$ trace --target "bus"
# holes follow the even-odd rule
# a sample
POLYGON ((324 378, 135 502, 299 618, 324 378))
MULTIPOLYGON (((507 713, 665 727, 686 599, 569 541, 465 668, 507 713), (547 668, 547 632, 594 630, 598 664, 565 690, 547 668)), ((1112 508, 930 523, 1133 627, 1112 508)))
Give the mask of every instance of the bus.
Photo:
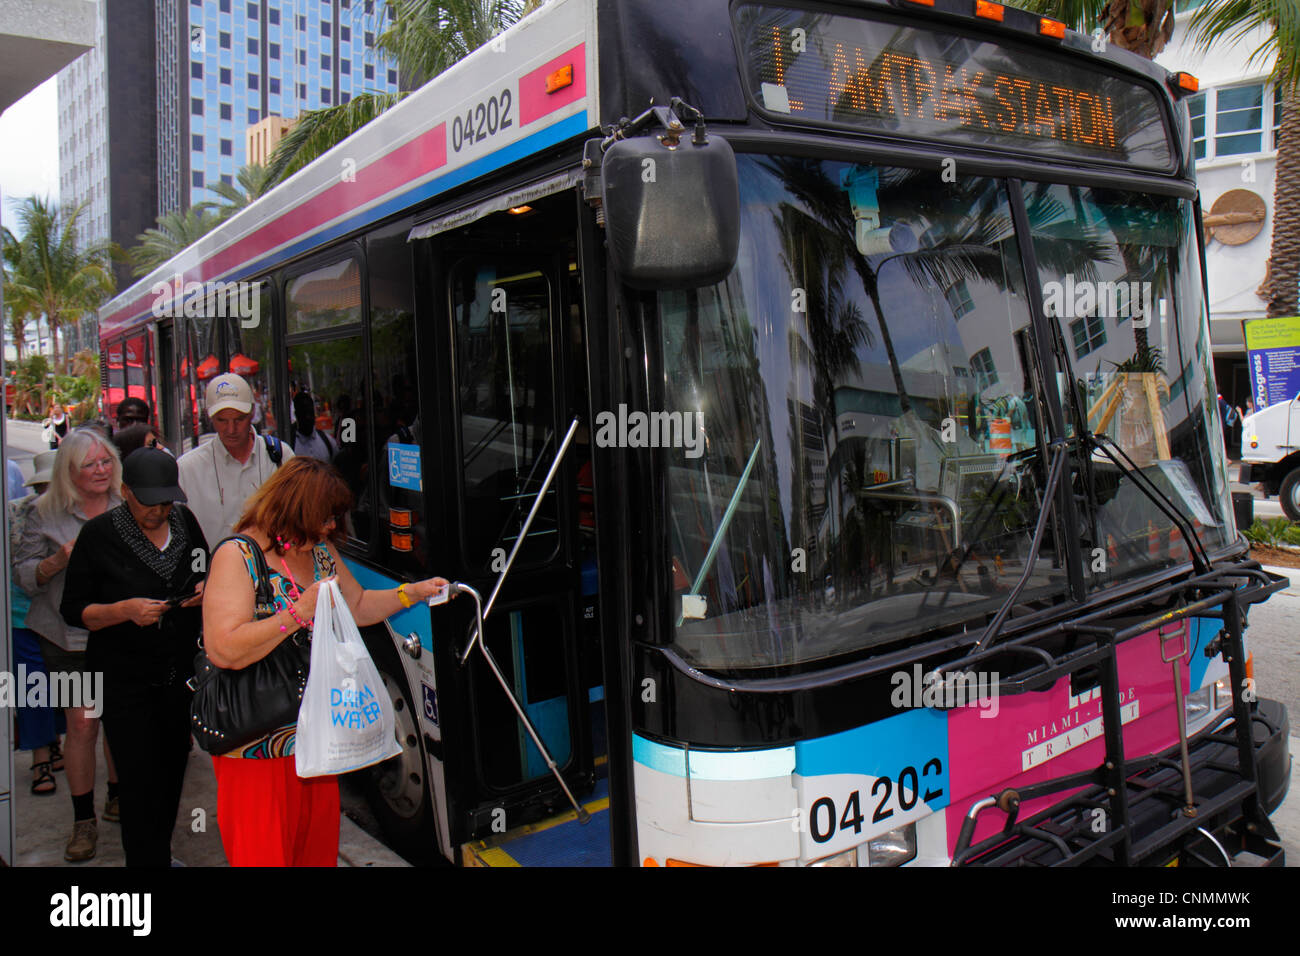
MULTIPOLYGON (((338 448, 333 462, 354 492, 345 558, 365 587, 443 574, 468 598, 405 611, 364 635, 396 711, 401 755, 363 773, 381 827, 407 856, 470 865, 1207 866, 1284 861, 1270 815, 1288 792, 1286 708, 1259 695, 1245 633, 1250 609, 1288 583, 1252 561, 1234 523, 1217 414, 1187 95, 1197 83, 1045 19, 983 0, 553 0, 434 79, 107 304, 99 314, 103 355, 143 356, 144 387, 169 447, 182 452, 205 438, 204 381, 232 370, 252 383, 258 432, 291 438, 291 397, 306 389, 338 448)), ((105 396, 132 388, 110 361, 105 396)))

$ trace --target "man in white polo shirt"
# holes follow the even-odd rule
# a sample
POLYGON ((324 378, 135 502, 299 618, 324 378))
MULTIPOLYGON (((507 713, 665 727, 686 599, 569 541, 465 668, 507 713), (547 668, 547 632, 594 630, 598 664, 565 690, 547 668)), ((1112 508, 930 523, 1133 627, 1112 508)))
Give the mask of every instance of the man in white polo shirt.
POLYGON ((178 462, 180 484, 211 548, 230 535, 249 498, 274 472, 278 465, 273 459, 268 443, 280 453, 281 463, 293 457, 293 450, 276 438, 262 439, 252 425, 253 393, 246 381, 236 374, 224 374, 211 379, 206 388, 206 410, 217 436, 182 456, 178 462))

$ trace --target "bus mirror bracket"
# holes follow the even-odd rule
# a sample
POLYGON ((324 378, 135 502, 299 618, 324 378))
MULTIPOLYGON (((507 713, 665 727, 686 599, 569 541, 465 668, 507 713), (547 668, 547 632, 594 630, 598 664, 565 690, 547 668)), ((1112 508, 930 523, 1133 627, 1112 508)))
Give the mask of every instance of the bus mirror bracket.
POLYGON ((653 107, 635 119, 606 129, 605 139, 589 141, 584 152, 584 193, 607 230, 612 264, 624 282, 636 288, 656 290, 685 290, 716 284, 732 271, 738 255, 740 210, 737 165, 733 150, 723 137, 709 133, 699 111, 674 97, 670 107, 653 107), (683 116, 694 122, 694 131, 688 136, 683 116))

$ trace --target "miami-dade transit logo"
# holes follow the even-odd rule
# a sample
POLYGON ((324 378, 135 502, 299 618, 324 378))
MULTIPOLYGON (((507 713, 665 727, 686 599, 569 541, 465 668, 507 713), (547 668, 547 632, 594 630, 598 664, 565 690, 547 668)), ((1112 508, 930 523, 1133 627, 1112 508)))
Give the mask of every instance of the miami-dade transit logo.
MULTIPOLYGON (((1060 717, 1027 732, 1028 748, 1022 751, 1022 771, 1026 771, 1087 743, 1103 737, 1103 725, 1101 691, 1098 686, 1077 696, 1070 695, 1067 711, 1060 717)), ((1121 724, 1128 724, 1139 717, 1139 700, 1133 686, 1119 693, 1121 724)))

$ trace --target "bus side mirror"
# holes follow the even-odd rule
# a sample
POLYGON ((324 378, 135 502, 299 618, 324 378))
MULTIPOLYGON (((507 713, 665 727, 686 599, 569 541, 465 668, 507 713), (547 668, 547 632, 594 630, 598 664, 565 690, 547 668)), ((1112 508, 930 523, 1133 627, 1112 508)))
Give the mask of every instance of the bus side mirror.
POLYGON ((635 288, 658 290, 693 289, 717 283, 730 273, 737 259, 739 242, 739 197, 736 158, 729 144, 714 133, 705 137, 643 136, 615 141, 605 153, 601 165, 604 213, 613 264, 623 280, 635 288))

